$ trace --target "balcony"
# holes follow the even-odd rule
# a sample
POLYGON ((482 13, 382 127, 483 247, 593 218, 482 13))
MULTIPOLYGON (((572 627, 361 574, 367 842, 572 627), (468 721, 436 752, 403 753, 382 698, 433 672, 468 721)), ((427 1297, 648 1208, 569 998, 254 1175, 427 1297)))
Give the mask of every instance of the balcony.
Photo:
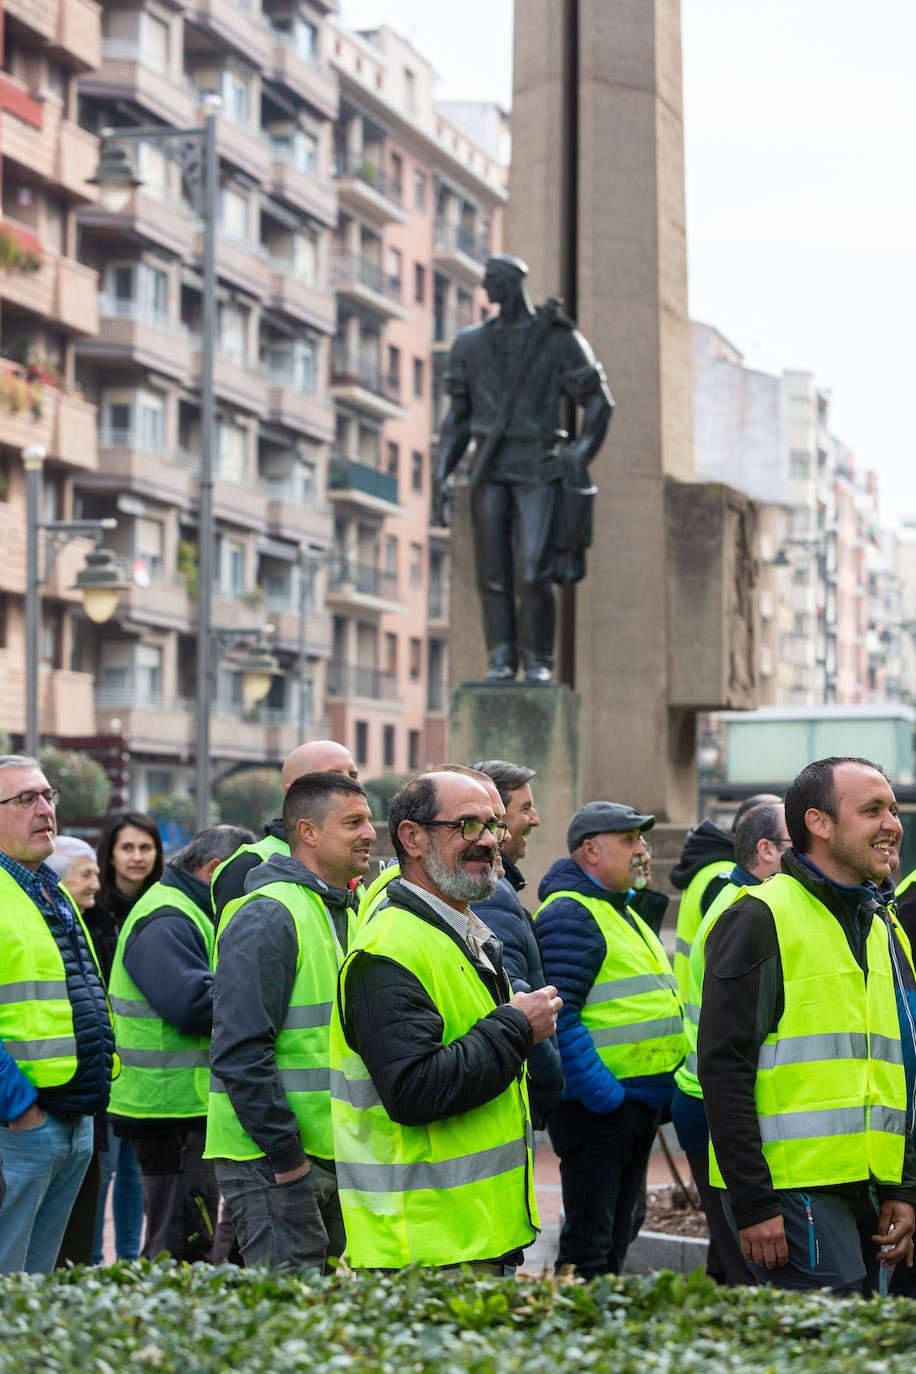
POLYGON ((80 92, 87 97, 108 101, 128 100, 139 104, 159 121, 178 127, 192 127, 198 120, 198 105, 195 92, 183 78, 179 78, 166 70, 154 53, 129 40, 106 38, 102 40, 103 67, 83 77, 80 82, 80 92))
POLYGON ((103 296, 99 300, 100 325, 98 338, 87 342, 79 351, 82 357, 123 363, 127 361, 161 372, 183 382, 190 372, 195 342, 187 329, 137 300, 103 296))
MULTIPOLYGON (((61 102, 55 96, 46 95, 36 104, 41 113, 41 120, 38 124, 7 107, 0 110, 0 141, 4 159, 17 164, 28 170, 29 176, 47 185, 63 187, 72 197, 88 203, 95 201, 95 188, 86 184, 86 178, 94 173, 98 159, 98 140, 71 120, 63 118, 61 102)), ((15 78, 6 76, 5 82, 16 96, 26 99, 31 95, 27 86, 15 78)), ((37 102, 29 100, 30 107, 37 102)))
POLYGON ((318 58, 304 56, 298 52, 291 37, 273 32, 272 78, 333 122, 337 119, 339 108, 339 87, 336 73, 318 58))
POLYGON ((340 160, 335 172, 340 204, 362 220, 379 228, 392 224, 408 224, 411 218, 403 206, 403 185, 395 182, 369 158, 365 155, 340 160))
POLYGON ((99 139, 70 120, 61 119, 59 129, 55 180, 73 199, 85 203, 93 203, 97 197, 97 187, 88 184, 88 179, 95 174, 98 165, 99 151, 99 139))
POLYGON ((204 30, 218 40, 220 46, 227 46, 257 67, 262 68, 269 66, 273 45, 273 35, 265 18, 261 13, 236 0, 194 0, 193 5, 184 5, 189 21, 196 28, 204 30))
POLYGON ((378 264, 359 255, 339 255, 332 261, 331 279, 338 293, 385 319, 408 319, 409 312, 402 303, 402 282, 400 278, 386 274, 378 264))
MULTIPOLYGON (((263 418, 267 405, 267 390, 264 378, 256 365, 237 355, 224 353, 217 350, 214 357, 213 369, 214 389, 218 397, 263 418)), ((199 336, 194 335, 190 376, 191 386, 199 392, 200 388, 201 358, 199 336)))
POLYGON ((100 60, 100 6, 91 0, 7 0, 4 7, 6 15, 17 20, 46 42, 51 50, 66 65, 74 70, 85 71, 98 67, 100 60))
POLYGON ((434 241, 433 256, 436 267, 470 287, 477 287, 482 280, 489 253, 488 245, 476 236, 472 228, 437 220, 434 226, 434 241))
MULTIPOLYGON (((136 191, 123 211, 114 214, 98 204, 81 208, 77 217, 80 227, 104 229, 107 238, 117 232, 133 247, 138 240, 147 240, 182 258, 190 258, 195 244, 195 220, 187 209, 177 200, 158 196, 141 189, 136 191)), ((196 249, 200 254, 200 242, 196 249)), ((217 243, 219 251, 220 238, 217 243)))
POLYGON ((266 522, 269 533, 275 537, 298 544, 314 544, 323 546, 329 542, 332 533, 330 505, 316 502, 311 495, 306 496, 292 481, 269 481, 262 478, 259 484, 266 496, 266 522))
MULTIPOLYGON (((234 120, 222 113, 217 116, 216 140, 218 156, 246 172, 260 183, 270 159, 270 140, 253 124, 234 120)), ((232 7, 238 12, 244 12, 241 6, 237 4, 232 7)))
POLYGON ((285 381, 279 379, 276 373, 267 373, 266 419, 323 443, 329 442, 334 438, 335 426, 334 408, 329 397, 325 393, 304 391, 290 378, 285 381))
POLYGON ((113 427, 104 427, 99 430, 98 443, 102 469, 90 484, 94 490, 118 492, 126 488, 137 494, 189 510, 196 499, 197 485, 197 462, 189 456, 152 444, 137 432, 113 427))
MULTIPOLYGON (((218 278, 227 278, 261 300, 267 295, 270 272, 268 255, 262 246, 258 243, 233 237, 217 225, 216 242, 216 270, 218 278)), ((198 264, 203 260, 203 235, 201 231, 197 236, 195 248, 198 264)))
POLYGON ((74 468, 94 471, 98 469, 97 414, 96 407, 78 396, 45 387, 44 392, 45 405, 51 408, 52 416, 52 438, 49 451, 52 456, 74 468))
POLYGON ((117 732, 130 738, 132 752, 166 757, 175 756, 187 757, 194 745, 195 723, 194 702, 188 699, 150 694, 144 701, 138 701, 132 691, 98 689, 95 694, 95 709, 96 731, 103 734, 111 733, 113 717, 119 722, 117 732))
POLYGON ((333 660, 328 664, 327 696, 335 698, 361 697, 378 701, 398 701, 399 695, 397 675, 357 664, 342 663, 333 660))
POLYGON ((381 515, 400 514, 398 482, 397 478, 342 454, 331 454, 328 473, 328 486, 331 499, 338 502, 343 501, 381 515))
POLYGON ((428 620, 430 629, 447 629, 449 620, 449 594, 448 587, 444 585, 436 585, 431 583, 429 587, 428 600, 428 620))
POLYGON ((329 568, 327 599, 329 607, 346 610, 359 609, 366 611, 384 612, 389 611, 400 612, 404 609, 399 594, 398 581, 396 575, 383 572, 374 565, 343 558, 336 558, 329 568))
POLYGON ((36 272, 9 271, 2 275, 2 294, 5 307, 14 306, 46 319, 75 334, 93 335, 98 330, 97 277, 95 271, 69 258, 64 257, 44 247, 41 253, 41 265, 36 272))
POLYGON ((196 626, 196 619, 192 619, 192 603, 185 579, 177 575, 170 578, 161 575, 150 578, 147 585, 133 585, 119 596, 119 610, 125 618, 137 623, 153 625, 188 633, 196 626))
POLYGON ((324 287, 306 282, 296 275, 296 269, 291 262, 271 257, 268 297, 268 303, 272 309, 305 323, 325 334, 333 334, 337 326, 336 297, 324 287))
POLYGON ((338 219, 338 187, 331 178, 312 168, 293 150, 276 141, 272 144, 270 180, 272 193, 279 199, 287 202, 303 213, 313 217, 326 227, 335 227, 338 219))
MULTIPOLYGON (((272 649, 298 654, 302 623, 301 611, 294 597, 284 596, 272 596, 268 594, 265 601, 266 611, 275 628, 271 640, 272 649)), ((329 658, 332 651, 333 627, 332 617, 310 605, 306 608, 305 621, 306 649, 308 658, 329 658)))
POLYGON ((31 444, 38 444, 51 451, 54 428, 54 417, 52 409, 46 402, 45 389, 40 383, 28 381, 25 368, 0 357, 0 435, 4 444, 20 449, 31 444))
POLYGON ((398 378, 383 376, 379 360, 370 353, 351 352, 338 344, 332 349, 331 372, 331 394, 336 400, 348 403, 378 419, 405 419, 407 413, 400 404, 400 383, 398 378))
MULTIPOLYGON (((39 670, 38 689, 38 715, 43 735, 91 735, 95 733, 93 702, 94 679, 93 674, 46 668, 43 664, 39 670)), ((21 649, 17 652, 0 651, 0 709, 5 729, 21 734, 24 730, 25 700, 25 672, 21 649)))

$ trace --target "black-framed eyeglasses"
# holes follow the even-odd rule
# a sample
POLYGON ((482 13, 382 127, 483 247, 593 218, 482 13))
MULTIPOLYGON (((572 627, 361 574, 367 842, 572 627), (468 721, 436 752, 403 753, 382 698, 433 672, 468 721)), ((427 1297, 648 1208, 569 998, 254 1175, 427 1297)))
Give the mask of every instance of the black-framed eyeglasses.
POLYGON ((0 800, 0 805, 15 803, 22 809, 28 810, 34 807, 41 798, 51 805, 56 806, 60 799, 61 795, 60 789, 56 787, 51 787, 41 790, 26 790, 4 799, 0 800))
POLYGON ((495 817, 487 821, 472 817, 453 820, 434 820, 427 822, 420 822, 423 828, 442 827, 459 830, 463 839, 467 841, 474 841, 480 839, 485 829, 489 831, 500 844, 504 840, 508 832, 508 827, 505 822, 495 817))

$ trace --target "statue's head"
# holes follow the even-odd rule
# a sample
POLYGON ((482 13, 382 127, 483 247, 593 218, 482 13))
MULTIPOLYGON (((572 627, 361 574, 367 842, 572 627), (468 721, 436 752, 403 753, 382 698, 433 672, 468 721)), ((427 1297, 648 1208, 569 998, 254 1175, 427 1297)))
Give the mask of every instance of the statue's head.
POLYGON ((499 254, 490 256, 487 262, 483 283, 484 288, 491 302, 500 303, 509 295, 518 290, 529 271, 527 263, 519 257, 506 254, 499 254))

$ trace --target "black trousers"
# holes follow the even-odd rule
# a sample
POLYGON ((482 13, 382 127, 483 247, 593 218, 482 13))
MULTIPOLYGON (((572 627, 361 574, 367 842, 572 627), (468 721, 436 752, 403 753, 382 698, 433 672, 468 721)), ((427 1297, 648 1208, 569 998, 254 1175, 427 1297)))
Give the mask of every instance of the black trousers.
POLYGON ((510 482, 483 482, 471 494, 471 509, 478 588, 487 647, 492 666, 517 668, 520 660, 524 666, 552 665, 555 623, 555 602, 551 575, 553 559, 552 540, 557 484, 525 484, 510 482))
POLYGON ((142 1175, 147 1227, 142 1256, 151 1259, 165 1250, 177 1260, 210 1260, 219 1207, 219 1191, 212 1161, 202 1159, 205 1135, 204 1130, 191 1130, 180 1134, 134 1141, 142 1175))
POLYGON ((639 1199, 648 1160, 662 1111, 628 1099, 615 1111, 607 1115, 596 1115, 577 1102, 563 1102, 549 1113, 548 1130, 554 1150, 559 1157, 564 1214, 556 1267, 573 1266, 586 1280, 602 1273, 620 1273, 632 1233, 633 1216, 639 1199))

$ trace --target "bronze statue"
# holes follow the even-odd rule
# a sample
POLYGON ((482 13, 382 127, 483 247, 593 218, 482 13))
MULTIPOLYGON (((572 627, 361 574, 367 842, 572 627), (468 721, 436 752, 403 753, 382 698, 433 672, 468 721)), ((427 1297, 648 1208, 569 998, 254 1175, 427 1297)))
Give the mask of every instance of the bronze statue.
POLYGON ((527 265, 518 257, 499 255, 489 258, 483 284, 490 300, 499 306, 499 314, 461 331, 452 345, 445 381, 451 404, 441 427, 433 519, 447 524, 448 480, 473 438, 475 447, 470 474, 472 519, 478 587, 489 660, 488 680, 513 681, 521 663, 526 683, 549 683, 553 665, 555 614, 553 582, 572 582, 584 576, 584 550, 590 542, 593 488, 586 468, 603 442, 614 407, 602 369, 586 341, 553 298, 535 310, 526 287, 527 265), (561 396, 569 397, 582 410, 578 437, 570 443, 560 421, 561 396))

